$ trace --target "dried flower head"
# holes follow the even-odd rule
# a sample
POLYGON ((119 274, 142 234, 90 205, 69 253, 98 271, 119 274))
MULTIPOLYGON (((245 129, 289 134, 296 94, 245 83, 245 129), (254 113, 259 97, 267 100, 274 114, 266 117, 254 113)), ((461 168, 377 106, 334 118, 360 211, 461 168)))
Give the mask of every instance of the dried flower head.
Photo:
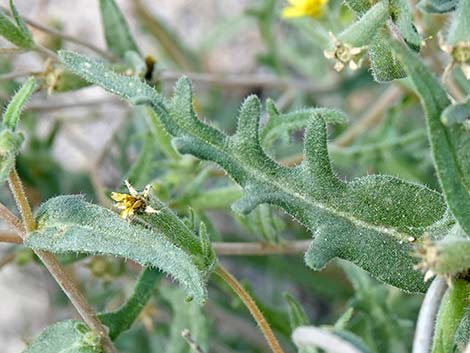
POLYGON ((286 18, 301 17, 306 17, 319 18, 323 13, 324 8, 328 1, 329 0, 288 0, 290 6, 283 9, 282 17, 286 18))
POLYGON ((338 72, 342 70, 347 64, 351 70, 356 70, 361 66, 364 56, 367 47, 354 47, 346 43, 339 41, 330 31, 330 35, 334 48, 329 50, 325 50, 324 53, 325 57, 329 59, 335 59, 336 61, 334 68, 338 72))
POLYGON ((116 202, 115 207, 121 210, 120 216, 125 219, 131 220, 135 213, 141 213, 156 214, 160 212, 154 209, 148 205, 148 196, 150 191, 151 185, 147 185, 143 191, 144 192, 138 192, 126 179, 125 184, 129 191, 129 194, 118 193, 116 192, 112 192, 111 197, 116 202))

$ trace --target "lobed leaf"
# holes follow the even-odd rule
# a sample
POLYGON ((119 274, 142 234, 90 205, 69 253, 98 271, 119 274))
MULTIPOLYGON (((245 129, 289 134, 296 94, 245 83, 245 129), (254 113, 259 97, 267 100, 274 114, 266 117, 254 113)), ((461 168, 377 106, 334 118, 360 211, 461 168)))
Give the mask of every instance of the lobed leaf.
POLYGON ((22 353, 56 353, 60 352, 75 353, 101 353, 102 351, 99 342, 99 336, 92 332, 88 328, 83 322, 71 320, 60 322, 46 328, 22 353))
POLYGON ((416 259, 411 255, 414 245, 426 230, 444 215, 446 207, 440 194, 425 187, 388 176, 370 176, 347 182, 337 179, 331 167, 328 152, 325 120, 329 120, 330 111, 312 111, 305 134, 305 161, 294 168, 283 167, 265 153, 260 143, 259 123, 261 108, 259 100, 254 96, 247 97, 241 108, 236 133, 231 137, 198 119, 192 108, 193 99, 189 79, 183 78, 178 81, 173 99, 168 103, 150 87, 139 81, 109 71, 103 65, 76 54, 61 53, 62 60, 78 74, 110 91, 136 102, 136 96, 146 98, 137 101, 148 103, 155 109, 167 131, 174 136, 173 145, 181 154, 191 154, 201 159, 213 161, 221 166, 245 191, 245 195, 232 206, 234 210, 243 213, 248 213, 260 204, 269 203, 282 208, 312 231, 314 239, 306 257, 307 264, 314 269, 321 269, 327 262, 336 257, 344 258, 362 267, 383 281, 409 291, 424 291, 427 287, 418 271, 414 270, 416 259))
POLYGON ((25 242, 26 246, 36 249, 49 251, 55 253, 66 253, 71 252, 113 255, 131 259, 142 265, 155 267, 165 272, 177 280, 186 290, 189 296, 201 304, 206 298, 205 278, 202 272, 194 263, 191 255, 175 245, 169 240, 166 234, 154 229, 150 230, 138 225, 132 225, 109 210, 86 202, 81 196, 71 195, 73 196, 60 196, 49 200, 41 206, 37 213, 38 229, 29 235, 25 242))
POLYGON ((398 54, 405 69, 413 82, 420 97, 426 116, 429 138, 435 165, 441 186, 450 210, 466 233, 470 235, 470 219, 469 215, 470 207, 470 136, 467 130, 460 124, 454 124, 444 125, 441 120, 441 115, 450 102, 446 92, 437 79, 425 66, 419 58, 401 45, 395 44, 394 48, 398 54))

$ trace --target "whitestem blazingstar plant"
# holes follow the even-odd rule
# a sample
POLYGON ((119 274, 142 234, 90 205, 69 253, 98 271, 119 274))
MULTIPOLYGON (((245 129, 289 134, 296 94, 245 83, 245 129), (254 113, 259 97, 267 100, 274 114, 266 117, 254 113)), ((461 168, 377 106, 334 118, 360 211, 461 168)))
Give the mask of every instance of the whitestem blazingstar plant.
MULTIPOLYGON (((336 347, 338 352, 415 352, 450 353, 470 351, 470 239, 470 85, 468 79, 470 31, 470 2, 466 0, 421 0, 418 6, 423 15, 407 0, 346 0, 344 8, 332 1, 290 1, 282 17, 307 17, 328 26, 321 15, 328 11, 329 25, 335 15, 339 25, 327 29, 332 40, 328 47, 314 47, 334 62, 338 72, 347 66, 356 71, 352 84, 343 81, 326 94, 349 94, 366 80, 370 91, 370 75, 358 69, 368 65, 376 82, 399 80, 401 99, 377 103, 353 129, 345 127, 349 117, 339 109, 317 107, 284 112, 269 98, 264 107, 258 95, 250 94, 241 105, 232 134, 204 120, 189 78, 182 74, 169 98, 159 88, 165 78, 153 61, 145 59, 114 0, 100 0, 100 9, 108 52, 86 45, 100 55, 101 59, 67 50, 52 51, 38 44, 10 1, 10 13, 0 12, 0 34, 22 50, 33 50, 49 57, 48 67, 61 73, 51 82, 43 72, 25 82, 7 105, 0 126, 0 180, 8 182, 22 217, 21 221, 1 203, 0 216, 16 233, 6 238, 34 250, 71 301, 82 319, 62 321, 45 329, 23 352, 53 353, 67 351, 81 353, 127 351, 145 339, 148 344, 132 351, 151 352, 152 339, 163 339, 167 353, 204 352, 227 346, 229 351, 266 351, 247 324, 232 316, 237 304, 221 300, 227 284, 256 321, 272 353, 293 352, 290 336, 301 353, 336 347), (17 170, 27 178, 30 165, 22 159, 23 136, 17 129, 24 105, 37 87, 49 89, 49 94, 94 84, 132 103, 132 116, 146 127, 138 140, 140 154, 121 174, 127 190, 117 187, 107 192, 95 187, 102 206, 89 201, 87 196, 60 192, 44 201, 33 213, 17 170), (325 292, 331 306, 341 287, 305 268, 318 271, 331 264, 344 271, 353 287, 342 288, 352 300, 334 326, 311 327, 309 315, 290 293, 285 295, 290 313, 270 307, 255 288, 244 288, 222 264, 218 254, 255 255, 304 252, 305 267, 284 258, 277 259, 280 270, 271 280, 287 276, 302 283, 327 281, 311 287, 325 292), (131 293, 117 308, 107 306, 110 299, 105 295, 104 312, 96 314, 76 283, 69 279, 60 265, 95 256, 113 256, 133 261, 143 267, 131 293), (450 12, 450 29, 443 28, 442 48, 451 55, 442 83, 427 66, 426 50, 420 53, 426 22, 422 18, 450 12), (263 239, 255 243, 224 242, 207 210, 234 212, 236 221, 263 239), (225 339, 223 330, 210 336, 206 314, 213 312, 221 325, 236 322, 249 346, 225 339), (150 308, 163 303, 171 318, 154 325, 150 308), (427 293, 417 322, 414 326, 417 298, 402 293, 427 293), (378 173, 356 173, 354 155, 378 173), (329 143, 329 124, 334 132, 345 130, 349 138, 329 143), (308 234, 311 242, 286 240, 281 235, 285 228, 295 237, 308 234), (418 115, 413 97, 419 96, 425 117, 416 121, 407 115, 418 115), (131 335, 139 319, 144 321, 147 332, 141 331, 137 339, 131 335), (283 160, 292 143, 303 153, 283 160), (166 283, 160 271, 178 283, 177 288, 166 283), (371 128, 351 147, 345 143, 371 128), (410 333, 416 325, 413 347, 410 333), (113 199, 114 207, 103 207, 113 199), (303 131, 300 145, 297 131, 303 131), (346 156, 348 169, 341 165, 346 156), (431 166, 437 177, 429 176, 431 166), (429 157, 424 135, 430 146, 429 157)), ((282 54, 299 48, 276 43, 270 30, 279 10, 275 0, 266 0, 261 7, 246 12, 256 18, 269 52, 260 61, 281 73, 282 54)), ((141 15, 174 62, 186 66, 182 46, 159 21, 140 11, 141 15)), ((106 265, 93 272, 111 284, 119 272, 106 265)), ((45 141, 31 137, 31 149, 49 150, 55 134, 45 141)), ((289 56, 289 65, 302 72, 297 53, 289 56)), ((289 92, 302 85, 282 79, 279 83, 290 84, 289 92)), ((118 144, 125 155, 132 138, 118 144)), ((232 116, 226 106, 214 110, 232 116)), ((188 73, 197 80, 202 76, 188 73)))

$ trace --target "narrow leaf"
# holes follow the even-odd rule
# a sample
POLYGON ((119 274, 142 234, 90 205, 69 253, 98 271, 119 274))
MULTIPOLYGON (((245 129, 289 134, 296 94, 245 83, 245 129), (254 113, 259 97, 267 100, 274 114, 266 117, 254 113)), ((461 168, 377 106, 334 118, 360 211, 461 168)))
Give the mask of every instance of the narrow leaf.
POLYGON ((161 275, 157 270, 149 267, 143 269, 138 279, 132 293, 125 303, 118 309, 112 312, 102 313, 97 316, 101 322, 109 328, 109 337, 114 340, 123 332, 129 329, 138 317, 144 307, 151 297, 155 289, 157 281, 160 279, 161 275))
POLYGON ((127 23, 126 22, 122 13, 114 0, 100 0, 100 11, 107 47, 111 52, 122 59, 124 58, 126 52, 131 51, 139 53, 139 50, 131 34, 127 23))
POLYGON ((19 16, 16 8, 12 0, 10 0, 10 6, 16 25, 11 20, 4 12, 0 10, 0 35, 12 43, 21 48, 29 49, 34 46, 34 42, 31 33, 23 21, 19 16))
POLYGON ((441 120, 441 115, 444 109, 451 104, 446 92, 439 82, 416 55, 396 43, 394 47, 406 71, 412 80, 420 97, 426 116, 429 138, 436 168, 440 183, 450 210, 466 233, 470 234, 470 188, 470 159, 468 155, 470 140, 470 136, 461 124, 445 126, 441 120))
POLYGON ((32 77, 28 79, 14 96, 8 105, 3 115, 3 125, 13 131, 15 130, 19 120, 22 110, 36 87, 36 80, 32 77))

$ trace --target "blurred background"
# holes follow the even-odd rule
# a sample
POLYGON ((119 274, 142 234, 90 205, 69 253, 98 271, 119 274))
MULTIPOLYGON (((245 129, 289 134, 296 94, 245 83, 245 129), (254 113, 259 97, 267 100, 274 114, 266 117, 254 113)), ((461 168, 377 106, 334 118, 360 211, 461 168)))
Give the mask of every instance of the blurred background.
MULTIPOLYGON (((347 112, 351 119, 348 125, 331 127, 331 152, 338 175, 349 179, 371 173, 391 174, 437 188, 426 139, 422 114, 415 96, 401 83, 378 84, 373 81, 366 62, 360 70, 336 72, 322 53, 329 43, 329 31, 337 33, 351 22, 354 15, 338 0, 330 0, 322 18, 283 19, 280 12, 288 4, 282 0, 158 0, 117 0, 140 50, 153 63, 149 80, 169 96, 176 79, 184 74, 193 80, 196 108, 199 115, 229 132, 233 132, 240 103, 248 94, 257 94, 263 101, 270 96, 281 111, 320 106, 334 107, 347 112)), ((148 112, 134 108, 96 87, 72 89, 55 85, 59 68, 38 53, 2 50, 0 57, 0 97, 3 105, 27 75, 45 78, 46 85, 28 104, 21 128, 27 138, 18 162, 18 170, 27 188, 29 198, 35 206, 57 194, 83 193, 88 200, 110 207, 109 191, 123 189, 122 181, 128 177, 138 189, 153 181, 159 185, 159 196, 181 215, 187 215, 188 205, 209 225, 212 238, 217 241, 261 241, 273 243, 311 238, 305 229, 278 210, 263 205, 246 217, 230 212, 230 203, 240 195, 235 185, 213 168, 192 158, 175 156, 167 141, 156 139, 148 125, 148 112), (209 206, 199 207, 206 192, 215 189, 220 191, 209 206)), ((222 261, 240 278, 261 302, 263 310, 290 353, 296 350, 289 340, 288 308, 283 293, 288 292, 299 301, 313 324, 334 324, 350 308, 355 308, 347 329, 364 337, 373 352, 409 352, 414 322, 421 298, 378 283, 352 265, 337 262, 321 272, 313 272, 304 265, 302 254, 256 257, 222 257, 222 261)), ((220 282, 212 283, 209 290, 211 301, 202 309, 180 305, 183 294, 166 279, 133 329, 119 338, 121 352, 171 352, 185 352, 190 350, 180 336, 181 328, 193 328, 193 336, 207 343, 210 352, 266 351, 266 345, 243 307, 220 282)), ((19 245, 0 244, 0 340, 2 353, 19 353, 28 341, 50 323, 77 315, 50 276, 37 262, 31 252, 19 245)), ((31 32, 42 45, 53 50, 64 48, 96 56, 106 48, 97 0, 16 0, 19 13, 32 21, 31 32), (62 37, 37 28, 35 22, 60 32, 62 37)), ((126 298, 139 271, 138 265, 114 258, 88 257, 84 259, 64 259, 70 274, 80 279, 84 291, 98 310, 115 308, 126 298)), ((301 161, 302 128, 278 135, 265 146, 272 156, 291 166, 301 161)), ((422 35, 433 35, 444 15, 434 22, 419 16, 422 35)), ((0 200, 13 208, 13 202, 6 187, 1 187, 0 200)), ((428 58, 438 72, 445 63, 437 58, 428 58)), ((428 49, 437 46, 437 40, 429 38, 428 49)), ((12 47, 8 42, 2 42, 2 48, 12 47)), ((463 91, 469 88, 463 84, 457 88, 463 91)))

